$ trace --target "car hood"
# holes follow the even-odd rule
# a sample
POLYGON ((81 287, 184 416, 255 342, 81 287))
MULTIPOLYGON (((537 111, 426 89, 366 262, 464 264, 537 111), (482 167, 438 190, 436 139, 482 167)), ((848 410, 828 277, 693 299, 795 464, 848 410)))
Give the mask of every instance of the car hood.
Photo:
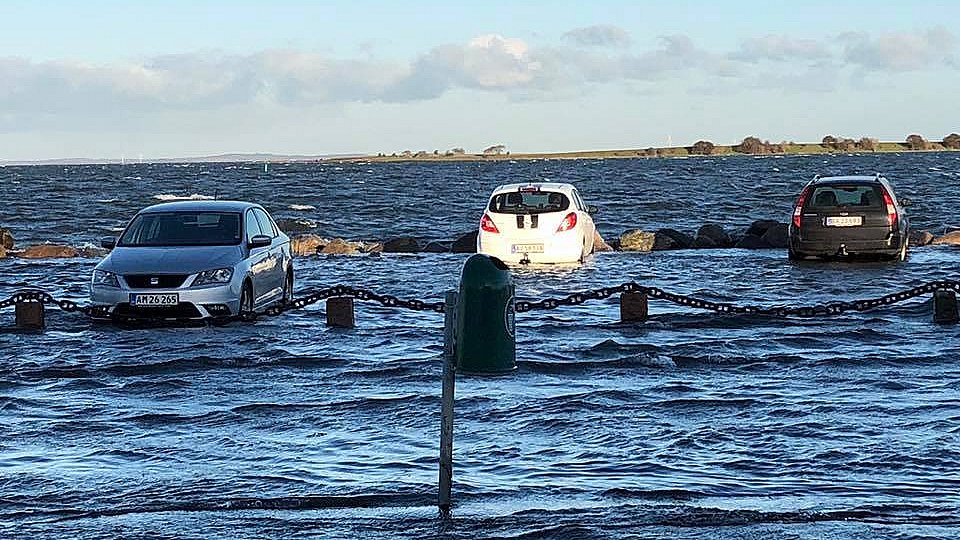
POLYGON ((188 246, 166 247, 117 247, 96 267, 100 269, 120 274, 192 274, 206 270, 233 266, 243 258, 242 247, 237 246, 188 246))

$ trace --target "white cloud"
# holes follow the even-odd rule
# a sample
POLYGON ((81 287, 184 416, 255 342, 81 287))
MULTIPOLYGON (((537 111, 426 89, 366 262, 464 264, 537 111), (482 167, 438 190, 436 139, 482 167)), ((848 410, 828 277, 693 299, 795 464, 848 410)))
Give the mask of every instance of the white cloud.
POLYGON ((740 49, 730 55, 731 59, 754 63, 767 60, 785 62, 783 61, 823 60, 832 56, 831 45, 828 41, 823 41, 811 39, 799 39, 788 36, 771 34, 765 36, 748 39, 741 43, 740 49))
POLYGON ((585 47, 629 47, 631 40, 629 33, 623 29, 619 27, 611 25, 595 25, 591 26, 578 28, 571 30, 562 35, 563 39, 578 46, 585 47))
POLYGON ((332 104, 375 102, 407 102, 433 99, 461 89, 503 94, 513 99, 566 100, 594 91, 597 85, 623 85, 689 81, 688 89, 746 86, 773 86, 797 92, 824 88, 810 83, 813 73, 829 73, 834 84, 855 69, 869 69, 881 75, 951 66, 956 47, 954 34, 943 28, 875 36, 851 32, 838 37, 815 39, 770 35, 744 40, 736 51, 706 50, 685 34, 662 36, 655 47, 623 49, 630 37, 616 26, 594 26, 571 30, 562 37, 566 44, 532 44, 520 39, 494 34, 480 35, 463 43, 438 45, 407 62, 366 57, 345 59, 314 52, 289 49, 272 49, 245 55, 205 52, 158 56, 141 60, 102 65, 74 61, 36 62, 22 58, 0 58, 0 130, 11 131, 72 123, 129 124, 130 118, 150 113, 204 111, 243 106, 300 108, 332 104))
POLYGON ((956 37, 948 30, 942 27, 911 33, 888 33, 873 37, 868 34, 860 32, 843 34, 838 38, 843 47, 843 57, 846 62, 870 69, 886 71, 911 71, 923 69, 938 65, 952 65, 955 61, 956 37))

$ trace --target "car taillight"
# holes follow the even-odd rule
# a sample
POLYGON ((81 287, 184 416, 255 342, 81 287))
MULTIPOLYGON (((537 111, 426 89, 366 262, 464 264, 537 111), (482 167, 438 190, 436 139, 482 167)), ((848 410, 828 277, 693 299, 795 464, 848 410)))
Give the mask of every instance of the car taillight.
POLYGON ((494 233, 499 233, 499 231, 492 219, 486 214, 484 214, 481 219, 480 224, 480 228, 484 231, 494 233))
POLYGON ((576 213, 572 212, 565 216, 563 220, 557 230, 557 232, 562 232, 570 230, 576 226, 577 222, 577 217, 576 213))
POLYGON ((897 213, 896 208, 893 202, 892 198, 886 189, 881 188, 883 198, 887 213, 887 217, 888 225, 892 226, 896 224, 897 217, 897 213))
POLYGON ((793 215, 793 224, 795 228, 800 228, 801 224, 801 217, 802 209, 805 203, 806 199, 811 191, 809 187, 803 190, 798 198, 793 215))

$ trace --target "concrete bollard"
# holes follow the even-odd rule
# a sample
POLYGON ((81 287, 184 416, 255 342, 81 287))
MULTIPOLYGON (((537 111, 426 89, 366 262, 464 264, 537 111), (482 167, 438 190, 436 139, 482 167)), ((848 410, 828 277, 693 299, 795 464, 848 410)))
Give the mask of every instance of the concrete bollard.
POLYGON ((467 259, 462 271, 458 301, 456 347, 457 371, 472 373, 504 373, 516 369, 515 322, 515 287, 508 267, 500 259, 476 253, 467 259))
POLYGON ((620 314, 621 322, 645 322, 648 318, 648 299, 646 293, 630 292, 623 292, 620 298, 620 314))
POLYGON ((353 297, 333 297, 326 300, 326 310, 327 326, 342 328, 355 328, 354 301, 353 297))
POLYGON ((956 294, 954 291, 946 289, 939 289, 934 292, 934 322, 938 324, 956 324, 960 318, 958 314, 958 310, 956 294))
POLYGON ((26 302, 18 302, 15 306, 15 320, 16 328, 38 330, 45 328, 45 308, 43 303, 32 301, 26 302))

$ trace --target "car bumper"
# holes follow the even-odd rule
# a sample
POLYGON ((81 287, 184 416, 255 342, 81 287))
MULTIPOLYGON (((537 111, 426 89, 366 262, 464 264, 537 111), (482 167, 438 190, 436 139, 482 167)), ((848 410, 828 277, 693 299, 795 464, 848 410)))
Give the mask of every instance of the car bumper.
POLYGON ((807 240, 793 239, 790 244, 794 252, 801 255, 827 257, 839 255, 897 255, 906 239, 895 236, 888 239, 868 240, 846 240, 842 241, 830 240, 807 240))
POLYGON ((105 309, 107 315, 114 318, 151 319, 197 319, 229 317, 239 313, 240 286, 233 283, 224 284, 206 287, 163 289, 133 289, 121 287, 90 286, 91 305, 105 309), (174 306, 138 307, 130 305, 130 294, 178 294, 179 304, 174 306))
POLYGON ((555 264, 576 263, 580 261, 583 256, 583 244, 581 236, 559 237, 544 239, 515 239, 509 240, 499 237, 494 234, 483 234, 478 236, 478 253, 496 257, 508 264, 555 264), (521 249, 515 249, 514 245, 528 245, 531 244, 543 244, 542 252, 525 251, 521 249))

